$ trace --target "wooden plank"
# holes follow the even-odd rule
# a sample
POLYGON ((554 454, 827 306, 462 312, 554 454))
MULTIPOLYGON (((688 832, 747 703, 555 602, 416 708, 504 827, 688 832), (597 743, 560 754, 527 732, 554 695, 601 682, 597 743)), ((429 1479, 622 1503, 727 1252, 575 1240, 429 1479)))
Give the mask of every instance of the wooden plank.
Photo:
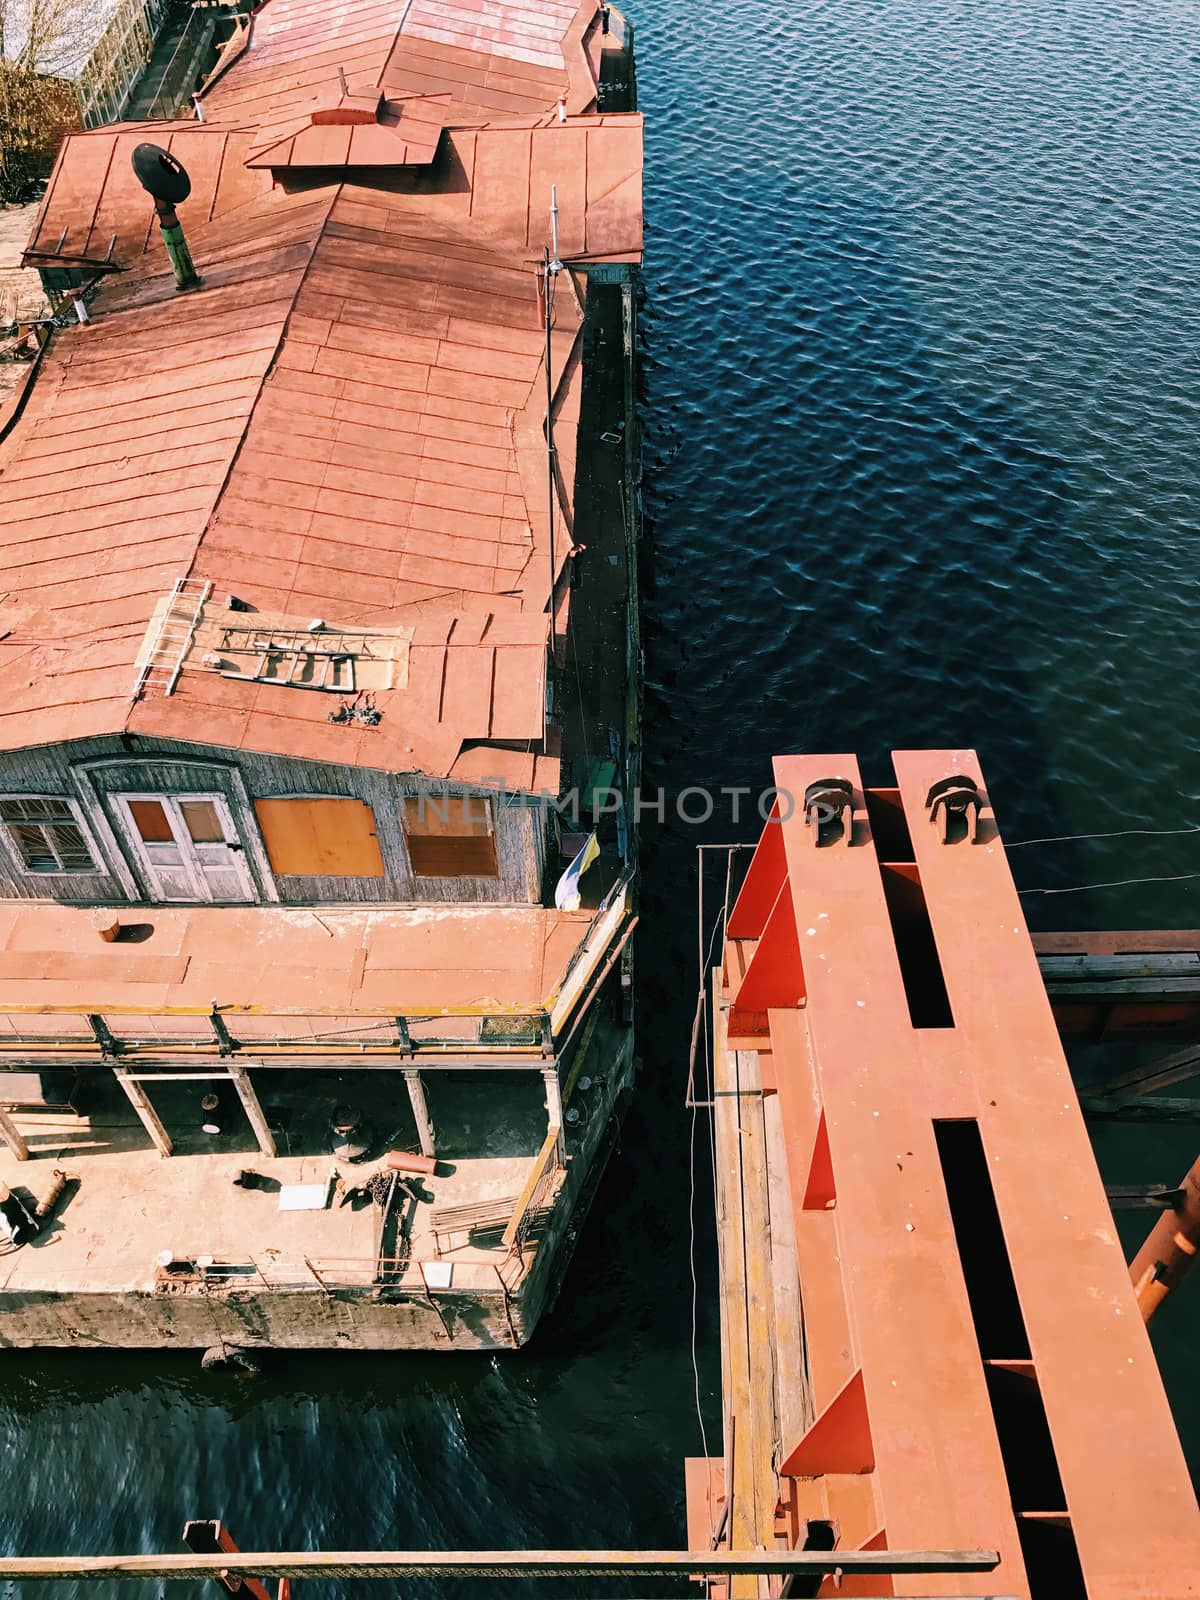
POLYGON ((533 1576, 610 1576, 628 1578, 677 1574, 765 1573, 807 1576, 835 1573, 906 1574, 992 1571, 1000 1562, 995 1550, 768 1551, 763 1552, 652 1550, 511 1550, 307 1551, 222 1553, 218 1554, 0 1557, 0 1580, 160 1578, 170 1580, 214 1578, 229 1575, 337 1577, 440 1576, 512 1577, 533 1576))
MULTIPOLYGON (((507 1223, 501 1242, 507 1250, 513 1246, 525 1212, 532 1203, 536 1190, 542 1179, 554 1163, 557 1154, 560 1129, 553 1125, 549 1130, 537 1157, 533 1161, 527 1180, 519 1197, 511 1205, 511 1215, 506 1211, 507 1223)), ((500 1204, 509 1205, 505 1200, 500 1204)))
POLYGON ((733 1053, 727 1050, 724 1013, 718 1008, 714 1020, 714 1118, 716 1139, 717 1215, 720 1286, 722 1377, 724 1433, 724 1478, 729 1499, 728 1538, 731 1547, 737 1547, 738 1535, 744 1537, 742 1523, 734 1530, 734 1509, 740 1517, 742 1501, 750 1496, 743 1466, 739 1427, 748 1423, 748 1374, 744 1352, 745 1340, 737 1320, 744 1317, 745 1284, 740 1202, 738 1198, 740 1163, 734 1160, 738 1149, 736 1083, 733 1053))
POLYGON ((1057 954, 1083 954, 1087 955, 1200 951, 1200 930, 1126 930, 1095 932, 1066 932, 1032 933, 1030 937, 1038 956, 1057 954))
POLYGON ((1105 1082, 1105 1094, 1110 1095, 1123 1091, 1143 1095, 1157 1089, 1190 1079, 1200 1072, 1200 1045, 1193 1043, 1186 1048, 1150 1063, 1146 1063, 1111 1077, 1105 1082))
POLYGON ((775 1337, 773 1346, 776 1419, 780 1440, 799 1439, 813 1420, 807 1371, 797 1251, 779 1095, 768 1095, 762 1102, 765 1133, 775 1337))
POLYGON ((1058 980, 1166 976, 1195 976, 1200 974, 1200 952, 1186 952, 1101 955, 1038 955, 1038 965, 1044 977, 1058 980))
POLYGON ((1045 979, 1046 994, 1053 1000, 1083 1001, 1088 999, 1111 1000, 1132 996, 1148 999, 1160 998, 1177 1000, 1200 997, 1200 967, 1190 975, 1166 975, 1153 977, 1135 978, 1045 979))
MULTIPOLYGON (((774 1339, 765 1133, 756 1052, 732 1052, 727 1045, 724 1011, 718 1008, 715 1021, 714 1094, 716 1128, 721 1278, 723 1382, 726 1426, 725 1453, 730 1502, 727 1540, 731 1550, 773 1549, 778 1483, 775 1474, 774 1339)), ((737 1574, 731 1579, 730 1600, 755 1600, 767 1591, 757 1575, 737 1574)))
POLYGON ((745 1349, 745 1274, 741 1216, 737 1093, 734 1054, 727 1049, 724 1013, 718 1008, 714 1020, 714 1112, 718 1198, 723 1417, 724 1421, 724 1478, 728 1500, 727 1539, 730 1548, 745 1548, 746 1524, 743 1506, 752 1503, 753 1493, 747 1467, 750 1460, 749 1377, 745 1349))
POLYGON ((374 812, 366 802, 347 798, 280 798, 253 802, 273 872, 282 875, 326 875, 383 877, 384 869, 376 832, 374 812))
MULTIPOLYGON (((1172 1098, 1168 1097, 1148 1098, 1137 1095, 1114 1096, 1096 1095, 1080 1095, 1080 1106, 1085 1118, 1092 1120, 1110 1120, 1148 1122, 1200 1122, 1200 1099, 1172 1098)), ((1192 1070, 1200 1070, 1200 1054, 1192 1070)))
MULTIPOLYGON (((757 1051, 738 1052, 739 1102, 738 1124, 743 1150, 743 1234, 746 1248, 747 1330, 748 1338, 747 1361, 750 1383, 753 1502, 753 1549, 771 1549, 775 1543, 775 1513, 780 1493, 774 1467, 780 1453, 775 1404, 775 1361, 777 1345, 774 1316, 765 1130, 757 1051)), ((747 1582, 747 1592, 764 1597, 771 1591, 762 1577, 747 1582)), ((737 1600, 737 1579, 731 1587, 731 1600, 737 1600)))

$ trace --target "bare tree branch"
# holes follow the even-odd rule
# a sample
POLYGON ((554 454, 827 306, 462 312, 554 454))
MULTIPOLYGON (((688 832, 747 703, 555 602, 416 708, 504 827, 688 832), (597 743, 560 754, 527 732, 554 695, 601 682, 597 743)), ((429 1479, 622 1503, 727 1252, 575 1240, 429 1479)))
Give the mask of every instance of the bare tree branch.
POLYGON ((94 45, 104 19, 102 10, 91 0, 0 0, 0 58, 11 60, 20 68, 51 76, 71 75, 84 63, 94 45))

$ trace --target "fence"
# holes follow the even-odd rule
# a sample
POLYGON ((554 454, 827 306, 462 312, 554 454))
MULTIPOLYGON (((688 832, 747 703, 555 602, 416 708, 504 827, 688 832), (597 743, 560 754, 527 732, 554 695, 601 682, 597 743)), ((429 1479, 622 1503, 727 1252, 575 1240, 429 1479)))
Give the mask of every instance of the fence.
POLYGON ((515 1055, 536 1060, 553 1056, 549 1013, 542 1008, 458 1007, 404 1014, 268 1011, 252 1006, 178 1006, 147 1013, 123 1005, 91 1010, 33 1004, 0 1006, 0 1058, 18 1047, 25 1057, 66 1057, 72 1061, 253 1054, 258 1065, 293 1064, 350 1055, 365 1066, 393 1059, 466 1056, 502 1059, 515 1055))
POLYGON ((502 1245, 524 1266, 524 1247, 529 1241, 534 1228, 542 1221, 552 1202, 552 1193, 563 1170, 560 1154, 561 1130, 553 1125, 548 1132, 502 1237, 502 1245))
POLYGON ((118 6, 79 76, 76 92, 83 127, 94 127, 119 119, 137 81, 151 58, 157 38, 169 12, 169 0, 119 0, 118 6))
POLYGON ((547 1000, 553 1033, 558 1034, 572 1014, 604 958, 632 927, 632 888, 635 869, 628 867, 605 895, 592 920, 584 937, 568 964, 562 979, 547 1000))

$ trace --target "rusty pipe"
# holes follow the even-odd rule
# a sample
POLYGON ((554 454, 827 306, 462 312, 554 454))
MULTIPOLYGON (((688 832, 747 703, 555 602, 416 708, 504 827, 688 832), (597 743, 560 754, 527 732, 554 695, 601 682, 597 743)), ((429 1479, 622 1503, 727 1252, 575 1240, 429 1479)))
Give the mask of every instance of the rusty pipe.
POLYGON ((1162 1303, 1182 1279, 1200 1251, 1200 1157, 1180 1184, 1181 1197, 1175 1206, 1161 1215, 1131 1264, 1130 1271, 1139 1308, 1145 1321, 1149 1321, 1162 1303))
POLYGON ((53 1174, 53 1179, 50 1189, 44 1198, 37 1203, 34 1214, 35 1220, 42 1227, 50 1219, 69 1185, 77 1184, 79 1180, 61 1169, 55 1168, 53 1174))

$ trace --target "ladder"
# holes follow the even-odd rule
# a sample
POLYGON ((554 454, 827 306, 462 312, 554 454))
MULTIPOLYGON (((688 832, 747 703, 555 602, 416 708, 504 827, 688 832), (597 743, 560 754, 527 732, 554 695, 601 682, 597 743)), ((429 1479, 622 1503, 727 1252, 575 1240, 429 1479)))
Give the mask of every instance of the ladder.
POLYGON ((360 631, 276 628, 230 625, 223 629, 219 654, 250 658, 244 666, 221 667, 223 677, 350 694, 357 692, 356 660, 377 660, 371 642, 374 635, 360 631))
POLYGON ((184 657, 191 644, 205 604, 212 592, 212 583, 208 580, 182 578, 175 583, 163 612, 139 662, 131 697, 135 701, 150 689, 160 689, 164 695, 170 695, 176 686, 184 657))

